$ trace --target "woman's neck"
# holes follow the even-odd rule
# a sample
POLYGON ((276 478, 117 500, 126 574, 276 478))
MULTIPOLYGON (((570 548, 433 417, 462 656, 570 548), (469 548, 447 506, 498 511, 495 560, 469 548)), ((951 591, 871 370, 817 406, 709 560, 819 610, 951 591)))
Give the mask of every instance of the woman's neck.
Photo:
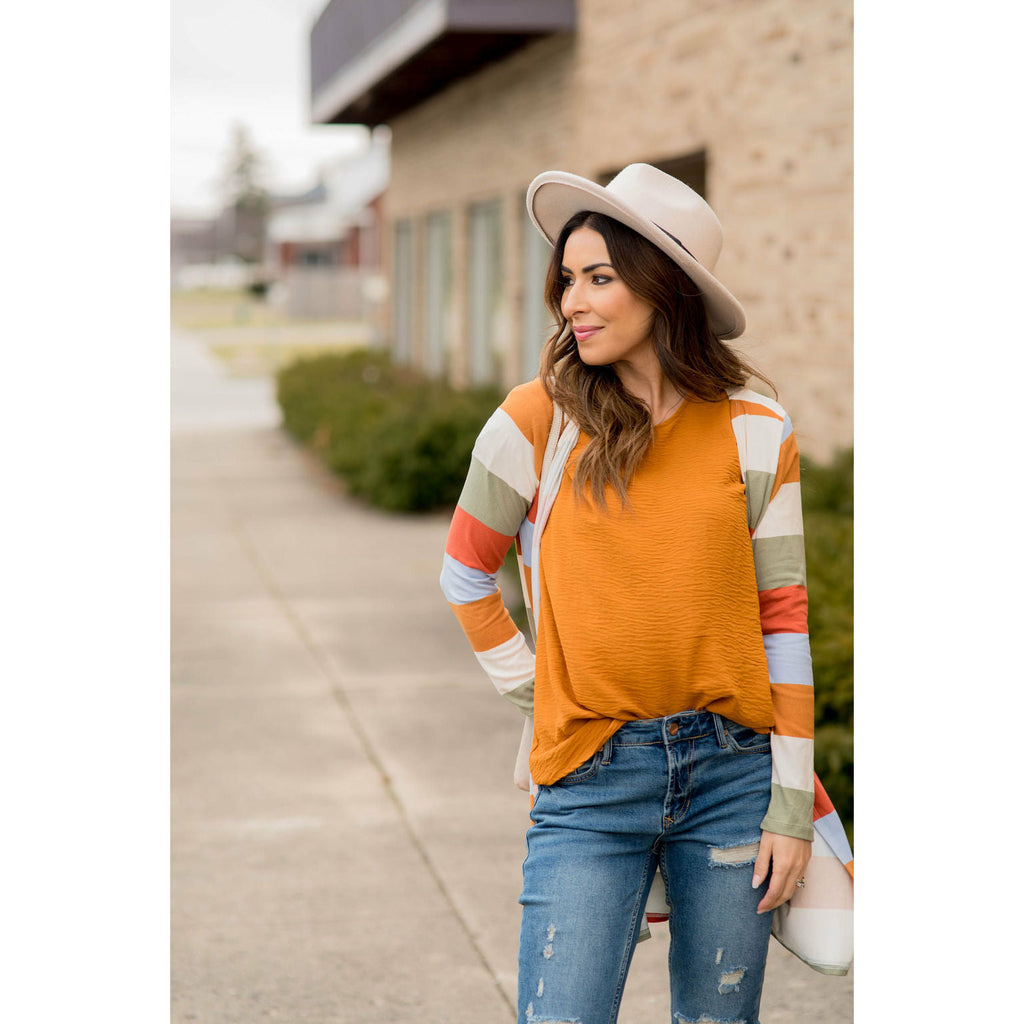
POLYGON ((627 392, 647 405, 651 411, 653 424, 658 424, 669 417, 676 410, 683 400, 683 396, 671 383, 663 372, 655 354, 652 350, 648 359, 613 364, 613 368, 627 392))

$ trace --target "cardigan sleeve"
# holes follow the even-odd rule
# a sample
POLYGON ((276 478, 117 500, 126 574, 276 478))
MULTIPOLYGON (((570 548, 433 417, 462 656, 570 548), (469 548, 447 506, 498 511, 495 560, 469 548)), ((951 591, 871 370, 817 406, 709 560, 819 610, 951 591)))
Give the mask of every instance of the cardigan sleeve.
POLYGON ((772 779, 770 805, 761 825, 762 830, 809 840, 813 838, 814 771, 813 766, 814 694, 807 620, 807 600, 798 450, 789 416, 775 403, 750 391, 734 396, 734 423, 746 488, 763 639, 775 719, 772 735, 772 779))
POLYGON ((518 534, 527 532, 531 514, 535 509, 539 481, 533 437, 538 409, 543 419, 543 402, 538 403, 534 388, 527 384, 513 391, 486 423, 474 445, 469 471, 448 532, 440 585, 479 662, 498 691, 525 714, 533 714, 534 655, 503 602, 496 575, 518 534))

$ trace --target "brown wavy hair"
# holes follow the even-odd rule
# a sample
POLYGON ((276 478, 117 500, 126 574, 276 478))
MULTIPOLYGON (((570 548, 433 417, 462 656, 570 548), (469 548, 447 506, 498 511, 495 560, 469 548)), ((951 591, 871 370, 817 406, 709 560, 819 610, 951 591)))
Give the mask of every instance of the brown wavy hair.
POLYGON ((627 508, 627 487, 653 439, 652 411, 645 402, 628 393, 611 366, 590 366, 581 359, 574 336, 561 310, 564 249, 570 234, 582 226, 594 229, 604 238, 612 265, 630 291, 654 307, 650 336, 662 370, 672 386, 688 400, 717 401, 755 376, 774 389, 772 383, 712 333, 699 289, 670 257, 629 227, 600 213, 584 211, 571 217, 558 235, 548 268, 545 286, 545 302, 558 328, 545 344, 541 356, 541 379, 548 394, 590 439, 576 465, 573 487, 577 500, 584 500, 588 488, 599 506, 606 509, 605 488, 610 483, 627 508))

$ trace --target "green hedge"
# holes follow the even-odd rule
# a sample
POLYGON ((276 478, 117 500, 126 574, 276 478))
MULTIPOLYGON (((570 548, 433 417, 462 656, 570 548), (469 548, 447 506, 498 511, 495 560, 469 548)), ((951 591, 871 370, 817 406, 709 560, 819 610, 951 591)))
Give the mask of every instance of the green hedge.
MULTIPOLYGON (((505 395, 492 388, 458 390, 393 365, 385 353, 368 350, 303 359, 283 369, 277 376, 277 393, 287 431, 311 448, 346 482, 349 492, 380 508, 398 511, 422 511, 455 505, 464 481, 476 435, 505 395)), ((803 459, 802 474, 811 644, 816 688, 815 767, 852 837, 853 807, 853 452, 846 450, 825 466, 803 459)))
POLYGON ((296 361, 277 375, 277 396, 286 429, 298 440, 310 446, 347 485, 349 492, 380 508, 396 511, 424 511, 456 504, 465 478, 475 437, 505 395, 493 388, 455 389, 393 365, 385 353, 368 349, 341 354, 332 354, 296 361))
POLYGON ((801 467, 809 610, 808 615, 815 684, 816 731, 815 738, 815 768, 852 838, 853 808, 853 451, 847 450, 838 454, 829 465, 820 465, 803 458, 801 467))

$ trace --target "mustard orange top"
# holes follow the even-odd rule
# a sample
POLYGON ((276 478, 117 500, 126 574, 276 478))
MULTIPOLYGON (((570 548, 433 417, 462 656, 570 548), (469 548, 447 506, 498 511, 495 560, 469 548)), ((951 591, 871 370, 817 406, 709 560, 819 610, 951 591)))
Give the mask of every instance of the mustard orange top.
POLYGON ((535 738, 530 763, 535 781, 546 784, 555 781, 591 756, 625 721, 657 718, 687 709, 706 709, 765 732, 774 724, 744 488, 728 402, 686 403, 654 430, 654 439, 629 488, 630 507, 624 510, 611 485, 606 491, 607 509, 576 500, 572 492, 576 461, 590 439, 582 434, 573 451, 541 541, 541 593, 535 688, 535 738))

